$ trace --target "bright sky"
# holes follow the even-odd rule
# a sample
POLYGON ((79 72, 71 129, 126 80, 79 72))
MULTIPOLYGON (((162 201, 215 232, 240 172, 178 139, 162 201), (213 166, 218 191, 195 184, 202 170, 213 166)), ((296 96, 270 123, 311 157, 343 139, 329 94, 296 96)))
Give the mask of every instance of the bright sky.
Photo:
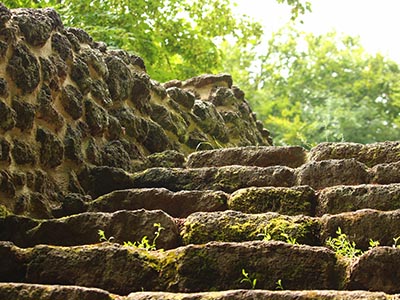
MULTIPOLYGON (((319 34, 327 32, 334 28, 339 32, 342 32, 353 36, 357 35, 361 37, 361 42, 366 50, 372 53, 379 52, 388 56, 400 64, 400 38, 399 34, 400 26, 400 0, 310 0, 312 7, 312 12, 300 17, 305 23, 300 28, 305 31, 319 34)), ((270 33, 277 30, 287 22, 290 18, 290 9, 285 5, 279 4, 274 0, 235 0, 238 4, 237 8, 239 13, 243 13, 253 17, 264 25, 268 39, 270 33)))

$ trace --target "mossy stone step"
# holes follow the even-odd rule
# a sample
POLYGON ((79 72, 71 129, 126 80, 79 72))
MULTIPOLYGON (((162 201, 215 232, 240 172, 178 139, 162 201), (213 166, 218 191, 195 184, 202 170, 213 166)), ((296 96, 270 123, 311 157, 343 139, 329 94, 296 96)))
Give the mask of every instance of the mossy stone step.
POLYGON ((239 211, 246 213, 254 213, 277 212, 281 214, 292 215, 302 214, 311 216, 315 215, 315 210, 317 198, 315 190, 308 186, 297 186, 295 187, 251 187, 238 190, 231 194, 228 199, 228 209, 239 211))
POLYGON ((0 300, 7 300, 88 300, 211 300, 266 300, 335 300, 400 300, 400 295, 391 295, 380 292, 356 291, 313 290, 303 291, 291 291, 287 290, 281 291, 259 290, 249 290, 245 289, 194 293, 147 292, 135 292, 125 296, 116 295, 97 288, 89 288, 77 286, 53 285, 47 285, 23 283, 0 283, 0 300))
POLYGON ((269 239, 286 241, 295 239, 297 243, 312 245, 325 245, 328 238, 337 236, 336 232, 339 227, 360 250, 368 250, 370 243, 370 239, 377 241, 383 246, 390 246, 394 244, 394 238, 400 237, 400 210, 388 211, 387 212, 369 209, 364 209, 353 212, 349 212, 318 217, 312 217, 301 215, 291 216, 274 213, 250 214, 234 211, 208 212, 198 212, 191 215, 186 219, 181 235, 184 244, 200 244, 212 241, 237 242, 269 239))
POLYGON ((184 244, 201 244, 213 241, 234 242, 261 240, 265 237, 269 239, 286 241, 288 236, 295 239, 300 243, 312 245, 322 245, 319 237, 320 231, 320 224, 319 219, 301 215, 293 216, 281 215, 277 213, 248 214, 229 210, 220 212, 198 212, 191 215, 186 219, 181 235, 184 244))
POLYGON ((132 292, 145 290, 177 292, 190 292, 209 291, 244 288, 249 288, 248 282, 242 282, 244 269, 250 277, 257 278, 257 288, 274 290, 279 279, 287 289, 338 289, 343 280, 344 266, 337 258, 334 253, 326 248, 301 245, 292 245, 281 242, 264 242, 258 241, 242 243, 219 243, 215 242, 201 245, 191 245, 162 252, 158 251, 151 251, 107 243, 92 245, 68 247, 39 245, 32 248, 19 248, 8 242, 0 242, 0 281, 9 281, 45 284, 75 285, 100 288, 116 294, 126 295, 132 292))
POLYGON ((213 166, 217 167, 231 165, 239 165, 265 167, 280 165, 295 168, 300 166, 306 162, 306 152, 304 148, 297 146, 283 146, 285 147, 263 146, 258 147, 253 146, 243 147, 227 148, 194 152, 187 157, 187 166, 190 168, 209 167, 213 166))
POLYGON ((155 292, 141 292, 133 293, 128 296, 127 300, 208 300, 288 300, 400 300, 400 295, 391 295, 380 292, 356 291, 343 291, 321 290, 299 291, 279 291, 257 290, 229 290, 227 291, 223 291, 199 293, 177 293, 155 292))

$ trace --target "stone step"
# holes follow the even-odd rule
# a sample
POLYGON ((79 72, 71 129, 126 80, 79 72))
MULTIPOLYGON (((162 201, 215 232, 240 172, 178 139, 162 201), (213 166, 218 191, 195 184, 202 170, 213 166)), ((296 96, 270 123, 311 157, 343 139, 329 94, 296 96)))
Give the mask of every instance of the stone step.
POLYGON ((25 283, 0 283, 0 299, 3 300, 76 300, 125 300, 125 297, 121 297, 116 295, 110 294, 109 292, 96 288, 90 288, 77 286, 57 285, 45 285, 25 283))
POLYGON ((156 292, 143 292, 131 293, 126 300, 211 300, 209 299, 217 300, 294 300, 374 300, 396 300, 400 299, 400 295, 391 295, 380 292, 356 291, 343 291, 321 290, 297 291, 286 291, 250 290, 231 290, 227 291, 208 292, 198 293, 178 293, 156 292))
POLYGON ((148 292, 137 292, 131 293, 127 296, 123 296, 107 293, 109 292, 96 288, 88 288, 77 286, 31 284, 27 283, 0 283, 0 299, 5 300, 13 300, 15 299, 22 300, 90 300, 188 300, 263 300, 267 299, 274 300, 355 300, 396 300, 400 299, 400 295, 390 295, 380 292, 356 291, 315 290, 301 291, 293 291, 285 290, 281 291, 259 290, 249 290, 245 289, 210 292, 190 293, 148 292))
POLYGON ((311 245, 321 245, 320 234, 321 226, 319 218, 315 218, 301 215, 295 216, 288 216, 275 213, 249 214, 227 210, 229 211, 204 213, 202 212, 194 213, 186 219, 181 233, 182 239, 184 245, 195 244, 202 244, 213 241, 232 242, 238 242, 260 240, 269 235, 271 239, 285 241, 287 240, 286 234, 297 241, 299 243, 311 245))
POLYGON ((346 234, 351 241, 355 242, 357 249, 368 250, 370 240, 379 241, 380 245, 391 246, 395 243, 394 239, 400 236, 400 210, 383 212, 376 210, 366 209, 353 212, 349 212, 335 215, 325 215, 321 217, 310 217, 301 215, 295 216, 280 215, 276 213, 248 214, 235 211, 212 212, 206 213, 200 212, 190 215, 185 222, 181 234, 184 245, 193 244, 201 244, 213 241, 236 242, 260 240, 265 238, 275 240, 287 241, 291 239, 301 244, 316 245, 325 245, 328 238, 337 236, 336 232, 340 226, 342 232, 346 234))
POLYGON ((396 244, 395 239, 400 237, 400 210, 388 211, 383 212, 383 211, 367 209, 331 215, 325 215, 318 219, 321 221, 321 230, 320 235, 321 241, 325 241, 330 236, 335 236, 336 231, 340 227, 342 232, 346 234, 349 238, 349 239, 355 243, 357 248, 364 250, 368 249, 370 245, 370 240, 377 241, 383 246, 391 246, 396 244))
POLYGON ((157 249, 170 249, 180 246, 180 240, 179 231, 176 223, 170 216, 159 210, 149 211, 143 209, 134 211, 118 211, 113 213, 93 212, 84 213, 58 219, 36 220, 24 217, 12 215, 0 218, 0 240, 6 241, 10 241, 21 247, 29 247, 40 244, 67 246, 93 244, 98 243, 100 238, 98 233, 99 229, 104 231, 106 238, 118 243, 141 241, 145 235, 152 244, 157 229, 153 224, 161 224, 162 228, 159 236, 156 240, 156 245, 157 249))
POLYGON ((284 166, 259 167, 253 166, 238 166, 238 165, 218 167, 190 168, 151 168, 144 171, 133 173, 127 173, 121 169, 109 167, 93 167, 82 172, 79 176, 80 182, 86 193, 95 198, 117 190, 137 188, 165 188, 175 192, 183 190, 219 190, 230 193, 242 188, 251 187, 289 187, 307 185, 316 190, 320 190, 329 187, 341 185, 382 184, 400 183, 400 162, 376 165, 372 169, 354 159, 342 159, 337 160, 311 161, 295 169, 284 166))
POLYGON ((348 186, 343 186, 343 185, 326 188, 318 192, 317 200, 316 215, 321 216, 324 214, 335 214, 345 212, 354 211, 367 208, 375 209, 385 211, 400 209, 400 184, 376 185, 378 184, 366 184, 368 185, 348 186))
MULTIPOLYGON (((399 282, 400 278, 400 248, 390 247, 377 247, 366 252, 358 258, 351 261, 340 257, 325 247, 296 245, 275 241, 264 242, 255 240, 254 242, 232 243, 215 242, 199 245, 190 245, 166 251, 151 251, 108 243, 92 245, 68 247, 39 245, 32 248, 19 248, 9 242, 0 242, 0 281, 35 284, 80 286, 90 288, 99 288, 122 296, 141 291, 160 291, 177 293, 186 292, 200 292, 255 288, 267 290, 275 290, 280 286, 289 291, 302 290, 332 290, 330 296, 341 295, 333 291, 344 290, 367 290, 394 294, 400 292, 399 282)), ((0 294, 8 289, 1 284, 0 294)))
POLYGON ((160 209, 174 217, 181 218, 186 217, 192 213, 199 211, 213 211, 226 210, 229 195, 221 191, 199 190, 172 192, 164 188, 144 188, 142 189, 136 189, 118 190, 102 196, 93 201, 88 204, 88 210, 98 212, 112 212, 120 210, 134 210, 143 208, 147 210, 155 210, 160 209))
POLYGON ((248 213, 256 213, 275 212, 288 215, 297 215, 301 214, 310 216, 314 216, 318 198, 315 190, 308 186, 298 186, 294 187, 253 187, 241 189, 236 191, 229 196, 227 205, 228 209, 248 213))
POLYGON ((257 241, 244 243, 219 243, 215 242, 201 245, 191 245, 162 252, 158 251, 151 251, 107 243, 92 245, 69 247, 38 245, 32 248, 19 248, 8 242, 0 242, 0 281, 7 281, 46 284, 74 285, 100 288, 119 295, 126 295, 132 292, 145 290, 154 291, 183 292, 196 292, 247 288, 251 288, 251 283, 243 281, 243 272, 248 273, 251 280, 257 279, 256 288, 276 290, 277 281, 281 280, 283 286, 288 290, 321 289, 338 289, 344 280, 345 266, 331 251, 323 247, 312 247, 304 245, 293 245, 281 242, 265 242, 257 241))
POLYGON ((212 167, 217 167, 231 165, 258 166, 258 167, 281 166, 285 166, 293 168, 299 167, 306 162, 306 152, 304 148, 296 146, 275 147, 273 146, 268 147, 262 146, 258 147, 252 146, 254 147, 243 147, 227 148, 194 152, 189 155, 187 159, 187 165, 189 168, 212 167))
POLYGON ((335 186, 316 191, 309 186, 279 187, 252 187, 240 189, 230 194, 221 191, 203 190, 196 190, 172 192, 164 188, 146 188, 118 190, 99 197, 85 206, 88 211, 105 212, 112 212, 120 210, 134 210, 142 208, 149 210, 162 210, 173 217, 184 218, 195 212, 209 212, 227 210, 233 210, 248 213, 256 213, 275 212, 286 215, 296 215, 321 216, 325 214, 333 214, 358 210, 367 208, 385 211, 400 209, 400 184, 379 185, 375 184, 364 184, 353 186, 335 186))
POLYGON ((230 193, 244 187, 257 186, 293 186, 295 183, 295 170, 287 167, 277 166, 263 168, 259 167, 239 166, 227 166, 225 167, 215 167, 190 169, 176 168, 152 168, 141 172, 130 174, 119 169, 107 167, 96 167, 88 170, 84 177, 88 180, 82 183, 86 191, 94 198, 116 190, 134 188, 165 188, 175 192, 183 190, 219 190, 230 193))
POLYGON ((309 153, 309 161, 316 161, 336 159, 349 159, 353 158, 365 164, 370 167, 380 164, 387 163, 391 163, 400 161, 400 142, 396 141, 391 142, 382 142, 370 144, 346 143, 322 143, 311 149, 309 153))

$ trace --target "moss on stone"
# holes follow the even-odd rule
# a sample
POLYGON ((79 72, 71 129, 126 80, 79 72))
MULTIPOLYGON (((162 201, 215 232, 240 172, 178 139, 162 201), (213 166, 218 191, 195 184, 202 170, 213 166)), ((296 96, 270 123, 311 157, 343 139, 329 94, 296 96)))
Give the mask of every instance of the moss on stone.
POLYGON ((307 186, 304 187, 288 188, 270 187, 266 188, 255 188, 253 187, 240 190, 232 194, 228 202, 228 207, 231 209, 241 211, 247 213, 258 213, 269 212, 271 211, 289 215, 305 214, 306 215, 313 215, 315 211, 315 198, 316 198, 314 190, 307 186))
POLYGON ((7 209, 5 206, 0 204, 0 218, 4 218, 11 214, 7 209))

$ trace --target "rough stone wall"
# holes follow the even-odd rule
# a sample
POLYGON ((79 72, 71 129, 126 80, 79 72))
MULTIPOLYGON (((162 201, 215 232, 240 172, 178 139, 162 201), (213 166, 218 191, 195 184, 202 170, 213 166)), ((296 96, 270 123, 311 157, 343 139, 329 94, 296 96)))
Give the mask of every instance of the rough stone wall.
POLYGON ((0 204, 13 213, 45 218, 53 216, 53 211, 68 199, 87 194, 81 184, 89 168, 96 166, 105 166, 121 168, 128 172, 159 165, 179 166, 183 164, 185 154, 201 149, 237 146, 273 144, 268 132, 256 118, 240 89, 232 85, 232 78, 228 75, 206 75, 183 81, 173 81, 161 84, 151 79, 146 72, 145 65, 141 58, 119 50, 108 50, 104 43, 93 41, 89 35, 81 29, 64 27, 58 14, 52 9, 35 10, 27 9, 9 10, 0 3, 0 204))

